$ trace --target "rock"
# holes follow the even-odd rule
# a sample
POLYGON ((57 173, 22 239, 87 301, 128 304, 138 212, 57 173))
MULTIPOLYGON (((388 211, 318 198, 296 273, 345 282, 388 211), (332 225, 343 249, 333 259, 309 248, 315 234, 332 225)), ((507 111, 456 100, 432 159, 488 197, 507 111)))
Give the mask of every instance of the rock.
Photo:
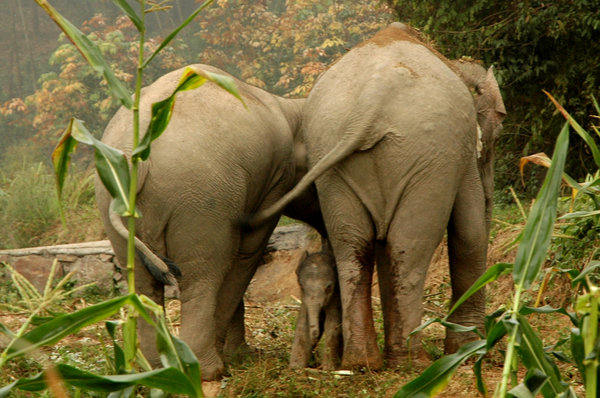
MULTIPOLYGON (((37 255, 26 255, 18 258, 13 264, 13 268, 31 282, 39 292, 43 292, 47 282, 52 267, 53 259, 37 255)), ((64 273, 62 267, 58 267, 55 276, 54 275, 55 280, 63 277, 64 273)))
POLYGON ((63 263, 68 263, 75 262, 78 258, 77 256, 71 255, 58 254, 56 257, 57 260, 63 263))
POLYGON ((76 271, 71 280, 76 281, 76 285, 82 285, 92 283, 104 294, 110 294, 114 288, 114 284, 113 280, 114 276, 114 264, 102 261, 100 257, 95 255, 93 256, 86 256, 80 257, 75 261, 64 266, 66 272, 76 271))
POLYGON ((318 233, 308 226, 304 224, 292 224, 292 225, 277 227, 270 238, 265 252, 279 251, 284 250, 291 250, 306 247, 315 239, 320 239, 318 233))

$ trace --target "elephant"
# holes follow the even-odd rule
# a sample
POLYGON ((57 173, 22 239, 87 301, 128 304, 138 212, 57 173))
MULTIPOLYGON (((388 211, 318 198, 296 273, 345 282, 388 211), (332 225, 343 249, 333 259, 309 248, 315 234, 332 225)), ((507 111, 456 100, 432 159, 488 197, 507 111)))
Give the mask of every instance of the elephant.
MULTIPOLYGON (((135 269, 136 291, 164 305, 164 285, 174 282, 175 271, 180 270, 179 282, 181 305, 181 323, 180 336, 190 347, 199 359, 203 380, 219 379, 225 371, 224 359, 245 345, 243 317, 243 295, 262 257, 263 251, 278 220, 270 220, 256 230, 242 230, 236 220, 243 214, 258 211, 269 206, 291 189, 307 168, 305 150, 300 132, 304 99, 285 99, 235 79, 239 92, 246 105, 211 82, 196 89, 179 93, 169 125, 162 136, 154 142, 149 159, 139 164, 137 206, 142 217, 136 220, 136 264, 135 269)), ((96 198, 105 229, 120 263, 126 264, 126 231, 121 218, 111 208, 111 196, 96 177, 96 198)), ((140 124, 142 129, 149 124, 151 104, 164 99, 172 93, 183 73, 181 69, 165 75, 141 91, 140 124)), ((106 127, 102 142, 122 150, 129 158, 132 145, 131 130, 132 111, 120 108, 106 127)), ((285 208, 286 214, 308 223, 324 234, 324 226, 316 197, 305 197, 285 208)), ((140 321, 140 342, 142 350, 153 365, 160 360, 153 344, 153 329, 140 321)), ((224 75, 228 74, 212 66, 199 64, 192 67, 224 75)), ((315 188, 307 190, 307 195, 315 195, 315 188)))
MULTIPOLYGON (((310 93, 304 107, 303 132, 310 169, 297 185, 274 205, 248 218, 247 225, 260 225, 315 182, 328 236, 336 259, 342 304, 344 345, 342 363, 344 369, 367 367, 374 370, 382 368, 385 360, 388 367, 400 365, 410 352, 405 339, 420 323, 423 312, 422 295, 426 272, 433 253, 447 230, 453 303, 464 293, 486 268, 488 225, 485 214, 491 212, 491 202, 485 204, 493 186, 482 180, 491 176, 482 166, 492 167, 490 157, 482 158, 482 151, 493 151, 493 139, 505 112, 497 84, 491 73, 496 92, 481 92, 475 100, 468 88, 481 83, 477 78, 467 82, 469 66, 452 63, 421 40, 418 33, 403 23, 395 22, 349 51, 319 78, 310 93), (384 355, 377 346, 371 302, 371 284, 375 263, 377 267, 384 322, 384 355), (482 126, 485 132, 478 129, 478 116, 482 126), (484 138, 488 146, 481 148, 484 138)), ((483 325, 485 298, 481 290, 459 307, 450 318, 452 322, 476 326, 483 325)), ((450 352, 470 337, 448 331, 445 342, 446 350, 450 352)), ((412 349, 418 350, 419 344, 411 344, 412 349)))
POLYGON ((308 366, 313 350, 321 338, 323 341, 320 359, 323 370, 335 370, 339 365, 341 356, 342 342, 341 319, 341 303, 336 270, 335 259, 332 252, 326 249, 320 252, 311 254, 305 253, 301 260, 296 272, 301 291, 301 306, 297 321, 290 359, 290 368, 303 368, 308 366))

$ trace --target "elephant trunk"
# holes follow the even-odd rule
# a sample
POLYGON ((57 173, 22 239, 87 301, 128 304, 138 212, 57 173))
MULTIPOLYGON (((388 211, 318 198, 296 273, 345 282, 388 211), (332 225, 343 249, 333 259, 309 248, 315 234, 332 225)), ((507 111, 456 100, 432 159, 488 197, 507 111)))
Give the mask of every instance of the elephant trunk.
POLYGON ((320 321, 321 305, 318 303, 311 303, 307 303, 308 325, 308 332, 312 347, 316 346, 320 337, 320 321))

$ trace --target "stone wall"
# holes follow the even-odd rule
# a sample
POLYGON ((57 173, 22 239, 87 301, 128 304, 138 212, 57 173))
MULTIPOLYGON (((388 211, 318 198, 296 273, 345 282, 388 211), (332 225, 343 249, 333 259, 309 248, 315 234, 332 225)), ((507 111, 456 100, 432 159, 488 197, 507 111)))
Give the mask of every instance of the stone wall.
MULTIPOLYGON (((53 261, 57 260, 59 264, 57 277, 61 277, 74 270, 72 279, 77 286, 94 282, 101 294, 110 294, 116 291, 126 292, 126 282, 121 274, 119 266, 109 241, 101 241, 9 250, 0 250, 0 262, 8 263, 27 278, 41 291, 45 286, 53 261)), ((290 294, 299 294, 294 272, 303 250, 316 251, 320 245, 318 234, 304 224, 295 224, 290 226, 278 227, 273 234, 265 251, 264 264, 259 269, 249 288, 250 296, 255 302, 267 297, 271 300, 283 299, 290 294)), ((10 279, 10 273, 6 267, 0 267, 0 279, 10 279)), ((167 297, 176 297, 178 293, 176 287, 168 287, 167 297)))

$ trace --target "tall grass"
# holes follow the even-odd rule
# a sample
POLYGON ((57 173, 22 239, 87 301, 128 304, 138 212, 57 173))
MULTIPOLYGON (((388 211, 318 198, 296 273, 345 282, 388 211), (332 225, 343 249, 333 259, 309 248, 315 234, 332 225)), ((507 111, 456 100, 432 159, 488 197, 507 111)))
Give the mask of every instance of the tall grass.
POLYGON ((6 249, 66 243, 102 238, 101 223, 95 205, 94 198, 93 171, 75 171, 66 181, 62 204, 72 219, 77 220, 70 229, 61 229, 59 204, 55 190, 55 179, 52 169, 43 162, 26 162, 1 168, 0 183, 0 249, 6 249))

